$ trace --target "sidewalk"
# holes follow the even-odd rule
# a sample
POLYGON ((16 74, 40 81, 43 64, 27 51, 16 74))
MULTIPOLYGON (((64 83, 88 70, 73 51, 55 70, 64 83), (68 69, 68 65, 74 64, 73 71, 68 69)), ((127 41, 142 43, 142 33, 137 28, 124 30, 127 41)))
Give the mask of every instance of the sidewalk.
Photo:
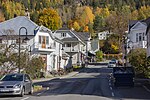
POLYGON ((33 83, 40 82, 42 82, 54 79, 58 78, 62 79, 63 78, 68 78, 73 76, 79 73, 80 72, 71 72, 66 75, 59 76, 48 78, 42 78, 33 80, 33 83))

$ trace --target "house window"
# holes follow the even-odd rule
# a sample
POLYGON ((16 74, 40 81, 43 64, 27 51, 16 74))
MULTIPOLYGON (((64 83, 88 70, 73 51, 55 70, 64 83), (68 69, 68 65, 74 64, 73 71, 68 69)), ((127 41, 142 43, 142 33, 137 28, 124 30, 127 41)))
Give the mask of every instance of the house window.
POLYGON ((61 33, 61 37, 66 37, 66 33, 61 33))
POLYGON ((49 37, 47 36, 39 36, 39 43, 42 44, 46 44, 44 43, 49 44, 49 37))
POLYGON ((46 40, 46 44, 49 44, 49 37, 47 35, 46 40))
POLYGON ((145 41, 145 36, 143 32, 143 41, 145 41))
POLYGON ((69 43, 66 44, 67 47, 71 47, 71 44, 69 43))
POLYGON ((139 36, 139 41, 142 41, 142 33, 140 33, 139 36))
POLYGON ((138 32, 136 35, 136 42, 138 42, 138 32))

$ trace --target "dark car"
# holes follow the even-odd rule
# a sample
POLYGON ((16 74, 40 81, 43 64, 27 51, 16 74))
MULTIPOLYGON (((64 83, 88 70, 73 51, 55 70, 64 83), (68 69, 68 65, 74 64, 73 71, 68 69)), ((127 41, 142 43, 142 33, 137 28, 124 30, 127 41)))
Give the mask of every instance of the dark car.
POLYGON ((32 82, 29 76, 30 75, 25 74, 17 73, 13 74, 8 74, 3 77, 0 81, 0 95, 18 95, 23 96, 25 94, 32 94, 33 92, 32 82))

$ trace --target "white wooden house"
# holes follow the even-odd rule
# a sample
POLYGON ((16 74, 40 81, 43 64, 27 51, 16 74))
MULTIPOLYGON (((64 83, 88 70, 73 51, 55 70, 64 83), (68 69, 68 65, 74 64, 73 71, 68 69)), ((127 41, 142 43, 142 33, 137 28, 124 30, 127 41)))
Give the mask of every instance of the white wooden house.
POLYGON ((86 43, 83 39, 82 41, 83 37, 82 39, 81 37, 78 33, 73 30, 71 30, 65 27, 64 27, 60 29, 55 31, 54 33, 54 37, 55 36, 63 41, 64 45, 63 43, 63 48, 66 53, 70 56, 70 60, 68 61, 70 61, 67 67, 72 67, 72 64, 75 65, 79 64, 80 65, 85 62, 84 59, 84 58, 86 54, 86 43))
POLYGON ((147 41, 146 34, 147 24, 143 21, 130 21, 129 23, 128 38, 131 43, 132 41, 132 49, 137 48, 147 48, 147 41))
POLYGON ((13 44, 18 44, 18 36, 20 36, 21 40, 25 37, 27 31, 27 36, 29 39, 30 40, 26 43, 22 43, 21 41, 21 50, 24 49, 30 49, 31 52, 30 53, 31 56, 40 56, 43 58, 44 62, 44 71, 47 72, 54 70, 59 70, 59 68, 64 68, 65 64, 67 58, 62 57, 63 53, 61 49, 62 47, 63 42, 61 42, 58 38, 54 37, 51 30, 43 26, 39 26, 33 22, 28 18, 24 16, 20 16, 16 17, 6 21, 0 23, 0 43, 3 44, 4 44, 5 38, 2 38, 7 35, 14 36, 14 37, 8 40, 9 44, 15 43, 13 44), (20 28, 23 27, 25 28, 20 28))

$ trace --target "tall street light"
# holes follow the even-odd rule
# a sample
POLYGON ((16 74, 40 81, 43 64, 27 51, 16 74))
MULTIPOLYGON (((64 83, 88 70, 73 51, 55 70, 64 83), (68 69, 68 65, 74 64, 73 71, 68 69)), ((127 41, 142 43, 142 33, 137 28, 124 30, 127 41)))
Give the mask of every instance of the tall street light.
POLYGON ((21 27, 19 30, 19 55, 18 59, 19 63, 18 68, 18 73, 20 73, 20 68, 21 70, 20 65, 20 50, 21 52, 20 48, 21 42, 20 43, 20 38, 21 30, 24 29, 25 29, 26 33, 26 36, 24 40, 26 41, 30 39, 27 38, 27 33, 28 35, 27 30, 25 27, 21 27))

